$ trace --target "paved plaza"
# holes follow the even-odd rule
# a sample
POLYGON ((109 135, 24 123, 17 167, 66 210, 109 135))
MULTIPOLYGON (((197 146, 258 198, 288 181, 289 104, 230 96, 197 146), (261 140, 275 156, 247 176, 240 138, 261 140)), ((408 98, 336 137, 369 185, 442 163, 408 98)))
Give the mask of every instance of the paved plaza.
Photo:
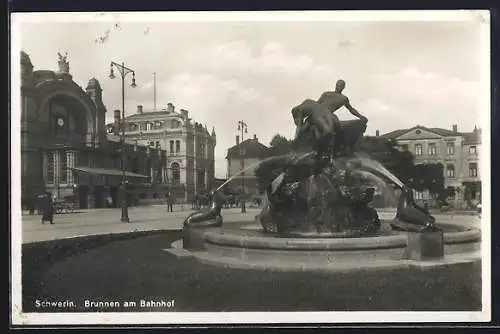
MULTIPOLYGON (((84 210, 69 214, 60 214, 55 216, 53 225, 40 223, 40 216, 23 215, 22 219, 23 243, 69 238, 88 235, 123 233, 138 231, 167 230, 177 230, 181 229, 185 217, 193 211, 190 206, 182 207, 178 206, 174 212, 167 212, 167 207, 163 205, 132 207, 129 211, 130 223, 120 223, 121 209, 106 209, 84 210)), ((223 209, 223 214, 226 223, 252 220, 260 211, 256 208, 247 208, 247 213, 243 214, 239 208, 223 209)), ((438 222, 447 223, 447 222, 462 225, 471 225, 480 228, 480 220, 477 216, 465 215, 446 215, 435 215, 438 222)), ((392 219, 395 214, 393 210, 381 210, 378 215, 383 219, 392 219)))
MULTIPOLYGON (((182 208, 180 205, 174 209, 174 212, 167 212, 167 205, 156 205, 154 206, 133 207, 129 208, 129 213, 130 223, 123 223, 120 221, 121 213, 121 209, 107 209, 81 210, 75 213, 55 215, 54 224, 50 225, 49 223, 41 224, 39 215, 34 216, 26 215, 22 216, 22 232, 23 234, 22 243, 28 243, 90 235, 121 233, 137 231, 168 230, 177 230, 181 229, 185 217, 195 211, 189 206, 182 208)), ((231 209, 224 209, 223 214, 227 221, 238 221, 253 219, 260 209, 247 208, 247 214, 241 214, 241 209, 235 208, 231 209)))

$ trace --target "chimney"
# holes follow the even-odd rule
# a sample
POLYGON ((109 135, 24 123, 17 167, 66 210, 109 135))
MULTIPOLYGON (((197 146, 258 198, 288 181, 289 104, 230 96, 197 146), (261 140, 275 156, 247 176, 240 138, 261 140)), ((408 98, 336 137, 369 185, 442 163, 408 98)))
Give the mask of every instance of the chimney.
POLYGON ((120 115, 121 111, 119 110, 114 110, 114 122, 115 134, 119 134, 120 127, 120 123, 121 117, 120 115))
POLYGON ((257 136, 255 135, 257 134, 254 134, 253 138, 256 142, 258 140, 257 136))
POLYGON ((480 142, 481 142, 482 131, 481 128, 477 128, 477 127, 476 125, 473 131, 473 132, 475 135, 477 141, 480 142))
POLYGON ((184 120, 187 120, 188 118, 188 114, 189 114, 188 110, 183 109, 179 110, 181 111, 181 115, 184 120))
POLYGON ((376 136, 378 137, 380 134, 379 130, 376 130, 376 136))
POLYGON ((457 124, 454 124, 452 127, 452 131, 456 133, 457 131, 458 133, 458 129, 457 124))
POLYGON ((175 108, 173 104, 172 103, 168 103, 167 106, 167 112, 169 113, 173 113, 175 110, 175 108))
POLYGON ((240 141, 240 138, 238 134, 236 137, 236 145, 239 145, 240 141))
POLYGON ((137 108, 137 114, 142 114, 143 112, 143 107, 142 105, 138 105, 137 108))

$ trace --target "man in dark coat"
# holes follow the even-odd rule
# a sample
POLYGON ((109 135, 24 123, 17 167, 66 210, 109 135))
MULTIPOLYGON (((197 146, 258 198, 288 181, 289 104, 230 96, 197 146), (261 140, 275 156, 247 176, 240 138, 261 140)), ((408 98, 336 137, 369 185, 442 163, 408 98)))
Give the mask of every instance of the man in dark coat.
POLYGON ((173 212, 174 197, 172 193, 169 192, 167 196, 167 212, 173 212))
POLYGON ((45 221, 51 222, 49 223, 53 225, 54 211, 55 210, 52 195, 49 191, 45 195, 43 211, 41 222, 43 225, 45 221))

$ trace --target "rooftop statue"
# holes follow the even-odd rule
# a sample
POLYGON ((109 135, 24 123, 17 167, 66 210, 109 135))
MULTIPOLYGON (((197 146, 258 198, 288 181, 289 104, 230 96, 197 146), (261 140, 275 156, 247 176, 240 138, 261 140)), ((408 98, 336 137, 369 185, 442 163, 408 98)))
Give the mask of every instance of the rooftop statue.
POLYGON ((59 72, 62 73, 69 73, 69 63, 67 60, 68 53, 67 52, 63 55, 59 52, 58 51, 58 55, 59 61, 58 59, 59 72))

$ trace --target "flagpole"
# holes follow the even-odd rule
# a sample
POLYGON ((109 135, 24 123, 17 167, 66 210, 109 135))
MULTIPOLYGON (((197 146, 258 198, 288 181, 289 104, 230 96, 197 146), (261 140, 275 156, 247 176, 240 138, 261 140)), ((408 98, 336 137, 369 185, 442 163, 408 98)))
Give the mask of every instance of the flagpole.
POLYGON ((153 73, 154 79, 154 111, 158 110, 157 109, 156 98, 156 74, 155 72, 153 73))

